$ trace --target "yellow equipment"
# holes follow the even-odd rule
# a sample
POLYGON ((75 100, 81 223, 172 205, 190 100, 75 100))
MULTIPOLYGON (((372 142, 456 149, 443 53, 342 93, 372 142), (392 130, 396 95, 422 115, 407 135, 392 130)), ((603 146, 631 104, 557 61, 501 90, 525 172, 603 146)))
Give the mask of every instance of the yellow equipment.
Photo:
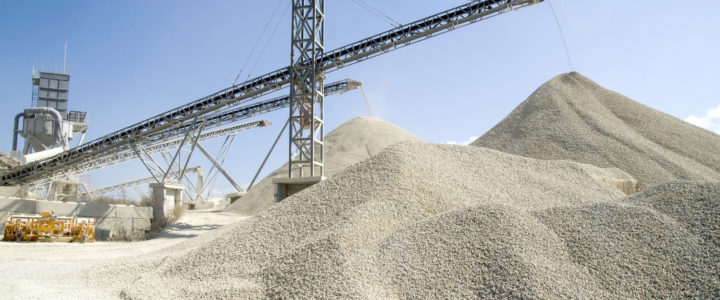
POLYGON ((5 241, 39 241, 62 242, 93 242, 95 233, 95 222, 94 218, 84 218, 57 216, 53 213, 48 212, 44 212, 40 215, 21 214, 17 215, 8 214, 6 218, 3 239, 5 241))

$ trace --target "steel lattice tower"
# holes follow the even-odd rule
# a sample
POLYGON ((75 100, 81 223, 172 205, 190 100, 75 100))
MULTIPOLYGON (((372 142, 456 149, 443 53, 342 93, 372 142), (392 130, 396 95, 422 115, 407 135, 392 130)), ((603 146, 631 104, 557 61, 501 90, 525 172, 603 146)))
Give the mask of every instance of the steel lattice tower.
POLYGON ((323 116, 324 110, 324 92, 323 88, 324 74, 317 62, 324 55, 324 0, 292 0, 292 29, 290 79, 291 83, 290 87, 289 158, 289 177, 323 177, 323 148, 324 126, 323 116))

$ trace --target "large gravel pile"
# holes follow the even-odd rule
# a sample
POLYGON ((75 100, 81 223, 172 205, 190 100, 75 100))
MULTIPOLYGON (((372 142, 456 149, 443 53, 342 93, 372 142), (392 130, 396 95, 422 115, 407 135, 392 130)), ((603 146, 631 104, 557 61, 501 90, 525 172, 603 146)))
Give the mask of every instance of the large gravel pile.
MULTIPOLYGON (((328 135, 328 170, 331 177, 274 205, 268 178, 231 209, 255 216, 143 258, 140 263, 122 263, 94 274, 94 281, 127 298, 404 298, 408 299, 519 298, 717 298, 720 294, 720 159, 717 155, 720 143, 717 136, 606 90, 577 73, 560 75, 542 86, 501 123, 474 144, 534 157, 530 158, 486 148, 397 141, 418 139, 388 123, 366 118, 354 119, 328 135)), ((268 177, 285 174, 282 168, 268 177)))
MULTIPOLYGON (((397 143, 407 141, 422 141, 418 137, 391 123, 378 119, 367 117, 357 117, 344 123, 327 135, 324 140, 326 153, 325 162, 325 176, 331 176, 345 168, 351 165, 364 160, 378 153, 388 146, 397 143)), ((287 177, 288 169, 287 164, 275 170, 249 190, 247 194, 224 210, 245 215, 253 215, 274 204, 274 186, 271 179, 287 177)))
POLYGON ((672 180, 720 180, 720 136, 671 116, 643 105, 615 92, 605 89, 577 72, 557 76, 540 87, 501 122, 471 145, 494 149, 518 155, 543 159, 567 159, 603 167, 616 167, 629 173, 638 180, 638 188, 642 190, 652 185, 672 180))
POLYGON ((718 238, 720 231, 717 221, 720 216, 720 183, 682 182, 673 182, 654 186, 619 203, 603 203, 584 206, 556 208, 535 212, 536 217, 564 242, 571 261, 589 274, 587 285, 592 283, 612 298, 632 298, 639 299, 662 298, 694 298, 707 299, 720 297, 720 244, 718 238))
POLYGON ((716 299, 720 292, 720 247, 718 219, 720 215, 720 183, 675 182, 651 187, 644 192, 617 202, 550 208, 529 212, 509 206, 497 205, 483 205, 438 215, 419 222, 394 235, 380 250, 381 265, 393 284, 394 290, 404 298, 542 298, 629 299, 684 298, 716 299))
MULTIPOLYGON (((545 298, 568 297, 624 297, 709 296, 720 291, 717 276, 719 246, 716 242, 718 229, 716 225, 693 226, 698 223, 710 224, 720 217, 720 183, 682 183, 657 187, 627 198, 625 194, 598 176, 608 170, 569 161, 545 161, 516 156, 484 148, 416 143, 400 143, 367 160, 349 167, 329 179, 291 197, 244 221, 203 236, 187 245, 188 249, 154 262, 124 267, 111 276, 135 278, 120 285, 123 296, 143 298, 209 297, 338 298, 397 298, 538 297, 545 298), (659 195, 668 194, 670 190, 677 191, 668 199, 681 198, 685 204, 677 205, 659 195)), ((618 180, 622 172, 615 169, 606 174, 618 180)))

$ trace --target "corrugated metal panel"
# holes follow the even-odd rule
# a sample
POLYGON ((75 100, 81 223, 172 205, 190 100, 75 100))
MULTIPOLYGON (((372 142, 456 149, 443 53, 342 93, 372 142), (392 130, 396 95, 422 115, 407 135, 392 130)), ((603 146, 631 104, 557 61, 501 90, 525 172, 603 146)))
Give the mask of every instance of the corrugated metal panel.
POLYGON ((58 110, 63 116, 67 113, 69 92, 69 75, 67 74, 47 72, 40 72, 33 78, 39 78, 38 82, 37 103, 37 107, 49 107, 58 110))

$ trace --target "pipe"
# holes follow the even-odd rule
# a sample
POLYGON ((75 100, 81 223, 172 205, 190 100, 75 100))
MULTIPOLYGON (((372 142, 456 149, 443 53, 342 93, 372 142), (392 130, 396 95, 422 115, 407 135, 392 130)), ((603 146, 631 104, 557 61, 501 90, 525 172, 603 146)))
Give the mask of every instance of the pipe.
POLYGON ((83 131, 81 134, 80 139, 79 137, 78 143, 76 147, 79 147, 82 143, 86 134, 86 131, 83 131))
POLYGON ((25 155, 23 164, 27 164, 40 160, 46 159, 61 153, 65 150, 61 147, 54 147, 56 148, 51 148, 46 150, 33 153, 25 155))
POLYGON ((13 140, 12 149, 13 151, 17 151, 17 139, 18 141, 17 135, 20 133, 19 128, 19 121, 20 117, 24 117, 25 112, 22 113, 18 113, 15 117, 14 121, 13 136, 13 140))
POLYGON ((63 132, 62 121, 63 119, 59 112, 51 108, 45 107, 38 107, 32 108, 25 109, 24 113, 27 117, 28 114, 49 114, 53 116, 55 120, 56 129, 55 132, 56 138, 56 142, 61 142, 64 149, 68 149, 68 142, 63 136, 63 132))

